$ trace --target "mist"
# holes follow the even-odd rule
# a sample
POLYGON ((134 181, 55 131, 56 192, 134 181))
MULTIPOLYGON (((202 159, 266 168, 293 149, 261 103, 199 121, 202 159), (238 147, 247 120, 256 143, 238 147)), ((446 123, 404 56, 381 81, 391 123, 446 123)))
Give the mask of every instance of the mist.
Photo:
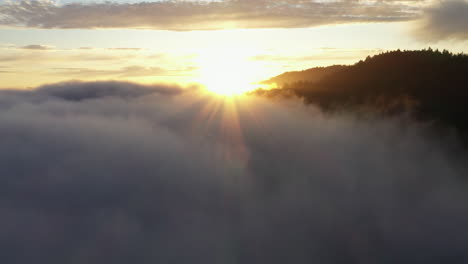
POLYGON ((467 260, 468 228, 468 204, 466 156, 451 136, 435 137, 429 126, 406 117, 379 118, 357 118, 345 113, 327 114, 298 100, 270 100, 252 96, 230 99, 208 95, 196 88, 159 85, 147 86, 124 82, 68 82, 39 87, 30 91, 18 90, 0 91, 0 223, 1 263, 8 263, 243 263, 461 263, 467 260))

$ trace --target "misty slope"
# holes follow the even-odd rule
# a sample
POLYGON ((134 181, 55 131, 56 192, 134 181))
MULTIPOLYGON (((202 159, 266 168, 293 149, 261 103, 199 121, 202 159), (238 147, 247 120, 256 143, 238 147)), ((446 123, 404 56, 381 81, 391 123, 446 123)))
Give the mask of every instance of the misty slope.
POLYGON ((440 52, 429 49, 418 51, 394 51, 380 54, 366 59, 350 66, 338 66, 323 68, 316 68, 294 73, 288 73, 272 78, 269 82, 276 82, 281 88, 269 90, 256 90, 256 94, 272 97, 276 96, 293 95, 300 97, 308 104, 316 104, 327 110, 356 110, 384 114, 398 114, 404 112, 411 112, 417 119, 434 121, 438 123, 457 127, 464 135, 468 130, 468 109, 466 109, 466 98, 468 98, 468 56, 464 54, 453 54, 447 51, 440 52), (324 76, 316 81, 317 76, 324 76))

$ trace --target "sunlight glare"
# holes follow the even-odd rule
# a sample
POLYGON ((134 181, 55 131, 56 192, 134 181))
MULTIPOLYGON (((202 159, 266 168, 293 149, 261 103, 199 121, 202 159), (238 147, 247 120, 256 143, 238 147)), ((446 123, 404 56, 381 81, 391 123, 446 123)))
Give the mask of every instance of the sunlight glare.
POLYGON ((257 88, 262 87, 258 82, 263 79, 262 68, 258 63, 249 59, 248 53, 241 50, 232 48, 233 49, 221 49, 208 51, 200 55, 200 59, 199 63, 200 67, 200 83, 205 86, 207 90, 218 95, 227 96, 239 95, 257 88))

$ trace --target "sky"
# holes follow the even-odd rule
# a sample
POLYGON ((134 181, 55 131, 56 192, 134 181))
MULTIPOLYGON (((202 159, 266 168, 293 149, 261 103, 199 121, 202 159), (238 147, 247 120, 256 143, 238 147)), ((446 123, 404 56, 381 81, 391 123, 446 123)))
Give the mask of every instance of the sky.
POLYGON ((464 0, 288 0, 281 1, 261 0, 180 1, 102 1, 50 0, 32 1, 0 0, 0 88, 32 88, 43 84, 72 80, 124 80, 142 83, 177 83, 186 85, 197 83, 209 86, 217 86, 227 78, 239 80, 237 86, 253 87, 255 83, 283 72, 337 64, 352 64, 367 56, 394 49, 418 49, 430 47, 459 52, 468 52, 468 2, 464 0))

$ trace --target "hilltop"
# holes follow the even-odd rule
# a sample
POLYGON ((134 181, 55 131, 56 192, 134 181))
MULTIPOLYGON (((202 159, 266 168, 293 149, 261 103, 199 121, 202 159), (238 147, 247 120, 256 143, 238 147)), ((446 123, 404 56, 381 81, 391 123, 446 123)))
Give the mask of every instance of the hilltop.
POLYGON ((432 121, 437 124, 448 125, 455 128, 462 133, 468 135, 468 110, 467 106, 468 92, 468 54, 455 54, 448 52, 429 49, 410 51, 391 51, 368 57, 352 65, 314 68, 298 72, 288 72, 270 79, 266 83, 276 83, 279 88, 268 90, 259 89, 252 93, 269 97, 296 96, 300 98, 307 104, 314 104, 327 111, 364 111, 387 115, 393 115, 407 112, 419 120, 432 121))
POLYGON ((319 67, 308 69, 301 71, 296 71, 286 72, 270 79, 262 82, 264 84, 276 84, 279 88, 289 83, 293 83, 299 81, 306 81, 310 83, 315 83, 327 76, 334 73, 347 67, 343 65, 332 65, 334 66, 323 67, 319 67))

